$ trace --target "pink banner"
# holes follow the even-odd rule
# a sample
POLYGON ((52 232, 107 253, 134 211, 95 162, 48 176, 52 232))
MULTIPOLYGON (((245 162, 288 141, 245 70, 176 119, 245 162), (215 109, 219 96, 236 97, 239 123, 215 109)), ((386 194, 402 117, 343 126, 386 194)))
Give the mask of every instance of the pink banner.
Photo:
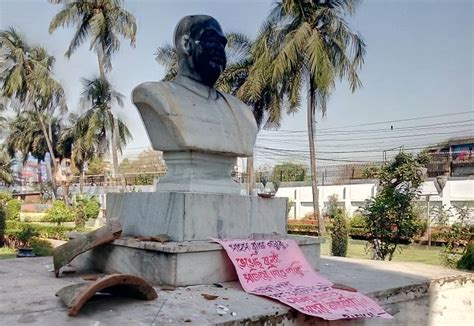
POLYGON ((224 247, 235 267, 241 284, 246 292, 270 297, 290 306, 305 314, 329 320, 360 318, 372 318, 377 317, 387 319, 393 318, 371 299, 359 293, 332 288, 333 283, 322 277, 312 269, 297 244, 292 240, 287 239, 277 240, 225 240, 213 239, 224 247))

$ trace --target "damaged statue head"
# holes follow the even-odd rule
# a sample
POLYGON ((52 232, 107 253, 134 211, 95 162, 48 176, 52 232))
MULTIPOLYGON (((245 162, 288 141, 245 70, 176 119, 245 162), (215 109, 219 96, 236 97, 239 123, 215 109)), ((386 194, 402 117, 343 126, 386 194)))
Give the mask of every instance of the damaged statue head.
POLYGON ((174 39, 179 65, 179 70, 174 82, 146 82, 133 89, 132 98, 139 111, 154 149, 162 151, 168 169, 166 177, 161 177, 156 187, 156 191, 188 191, 222 193, 240 193, 240 186, 231 181, 231 174, 236 158, 252 156, 257 132, 257 126, 250 108, 234 96, 215 90, 214 85, 226 66, 225 48, 227 41, 219 24, 214 18, 204 15, 193 15, 182 18, 176 26, 174 39))
POLYGON ((174 42, 178 57, 180 75, 187 76, 208 86, 213 86, 219 76, 224 70, 226 66, 226 61, 225 48, 227 41, 218 22, 214 18, 204 15, 195 15, 182 18, 175 29, 174 42))

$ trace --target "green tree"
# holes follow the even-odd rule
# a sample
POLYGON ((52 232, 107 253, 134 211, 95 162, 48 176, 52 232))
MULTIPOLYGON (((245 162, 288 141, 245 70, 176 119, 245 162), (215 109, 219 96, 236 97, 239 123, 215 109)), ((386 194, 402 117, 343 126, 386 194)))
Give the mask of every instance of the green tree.
POLYGON ((283 182, 300 181, 304 181, 306 174, 307 168, 303 164, 299 164, 290 162, 286 162, 284 163, 275 165, 273 169, 272 177, 269 179, 273 182, 283 182))
POLYGON ((111 84, 105 79, 98 78, 92 79, 83 79, 83 91, 81 95, 81 104, 86 110, 77 120, 74 127, 77 136, 76 140, 79 140, 78 146, 84 146, 81 151, 82 159, 89 157, 90 152, 93 148, 98 156, 102 156, 105 152, 109 145, 109 140, 115 126, 117 126, 117 138, 116 149, 121 152, 122 149, 131 138, 131 134, 124 122, 114 118, 110 108, 115 104, 123 108, 123 95, 113 89, 111 84))
POLYGON ((472 266, 472 247, 473 237, 474 226, 472 223, 472 218, 473 208, 465 204, 463 205, 458 205, 453 207, 455 212, 456 220, 450 227, 444 229, 441 235, 446 241, 441 254, 441 260, 444 265, 451 268, 467 268, 468 263, 472 266), (469 259, 471 259, 470 264, 469 259))
POLYGON ((329 216, 332 227, 331 228, 331 254, 334 256, 345 257, 347 253, 348 243, 349 230, 348 225, 348 220, 346 212, 341 208, 337 208, 334 213, 329 216))
POLYGON ((0 192, 0 248, 4 246, 4 238, 6 226, 6 217, 7 213, 6 208, 7 198, 9 197, 2 197, 0 192))
POLYGON ((120 172, 123 174, 151 173, 164 172, 166 171, 166 167, 163 160, 161 152, 150 149, 147 149, 138 154, 137 159, 124 159, 120 165, 120 172))
POLYGON ((166 173, 166 166, 164 163, 161 152, 149 149, 148 149, 138 154, 137 159, 129 159, 127 158, 122 161, 119 167, 119 172, 126 177, 127 184, 140 185, 151 185, 156 177, 166 173))
POLYGON ((8 185, 12 183, 13 181, 13 176, 11 168, 12 162, 6 151, 2 148, 0 148, 0 181, 8 185))
POLYGON ((96 155, 96 146, 88 142, 86 138, 89 126, 87 123, 80 122, 80 117, 74 113, 69 114, 69 120, 70 126, 64 129, 59 140, 59 146, 65 151, 70 153, 71 160, 73 164, 73 167, 78 169, 79 173, 80 193, 83 193, 84 181, 84 176, 87 165, 96 155))
MULTIPOLYGON (((52 118, 59 110, 59 115, 67 110, 64 93, 62 86, 54 77, 52 72, 55 59, 47 53, 45 49, 39 46, 31 47, 24 41, 22 36, 15 29, 11 28, 7 30, 0 30, 0 51, 1 55, 0 66, 0 72, 1 96, 11 100, 17 100, 19 104, 18 111, 31 111, 35 113, 39 122, 47 145, 48 151, 51 157, 51 162, 53 169, 53 174, 58 168, 58 163, 55 156, 53 142, 52 119, 45 120, 45 115, 52 118)), ((54 185, 54 192, 56 189, 55 180, 52 178, 54 185)))
MULTIPOLYGON (((319 211, 314 133, 315 111, 320 109, 324 117, 327 107, 327 102, 335 86, 335 80, 347 78, 351 90, 355 91, 361 84, 358 75, 358 69, 362 66, 365 52, 365 44, 359 35, 351 31, 343 17, 354 13, 357 0, 347 0, 305 1, 299 0, 284 0, 277 3, 267 20, 265 30, 268 31, 256 56, 254 68, 243 88, 248 97, 258 97, 263 85, 270 85, 286 95, 290 113, 300 106, 302 92, 307 90, 307 121, 310 156, 310 167, 312 179, 313 200, 314 212, 319 211)), ((320 233, 324 233, 324 221, 320 215, 320 233)))
POLYGON ((43 220, 46 222, 56 223, 58 226, 65 222, 70 222, 75 221, 75 213, 73 208, 68 206, 64 201, 57 200, 53 202, 53 206, 46 211, 46 214, 43 220))
MULTIPOLYGON (((106 80, 106 72, 112 69, 111 59, 112 55, 120 49, 120 36, 126 39, 130 40, 130 45, 135 47, 137 25, 135 18, 132 14, 124 9, 122 0, 50 0, 51 3, 58 4, 62 4, 62 9, 52 18, 49 28, 50 33, 54 32, 57 28, 75 25, 77 28, 75 33, 66 52, 68 59, 89 36, 90 40, 90 49, 95 51, 97 54, 100 76, 103 83, 108 83, 106 80)), ((114 174, 117 177, 118 169, 118 165, 117 152, 119 145, 118 135, 121 127, 121 122, 112 120, 110 127, 114 174)), ((111 107, 108 107, 109 114, 112 115, 111 107)))
MULTIPOLYGON (((25 111, 20 113, 10 120, 8 125, 9 133, 5 141, 6 148, 11 158, 15 157, 16 153, 20 153, 23 164, 27 161, 30 155, 36 158, 38 165, 45 160, 46 154, 50 152, 43 132, 39 116, 42 116, 43 121, 47 121, 47 123, 50 127, 51 140, 53 147, 54 156, 60 159, 64 158, 63 154, 58 151, 57 143, 62 128, 59 119, 55 117, 49 117, 46 112, 35 113, 30 111, 25 111)), ((41 183, 41 169, 38 167, 38 182, 41 183)))
POLYGON ((377 194, 374 198, 367 200, 363 212, 365 219, 365 226, 371 242, 376 257, 391 260, 395 251, 402 240, 410 240, 417 234, 419 225, 416 207, 416 200, 420 194, 419 189, 424 179, 423 168, 428 163, 429 159, 425 153, 421 153, 415 156, 408 153, 400 152, 392 161, 382 167, 377 174, 379 181, 379 188, 377 194))
POLYGON ((94 156, 88 163, 87 168, 86 175, 105 175, 106 171, 106 164, 102 158, 98 156, 94 156))

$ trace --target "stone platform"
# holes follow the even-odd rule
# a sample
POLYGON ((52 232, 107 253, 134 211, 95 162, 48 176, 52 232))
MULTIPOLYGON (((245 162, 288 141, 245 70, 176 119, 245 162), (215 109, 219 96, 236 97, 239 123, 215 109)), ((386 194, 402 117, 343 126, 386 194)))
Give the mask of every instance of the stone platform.
POLYGON ((247 238, 252 234, 275 234, 286 235, 287 198, 262 198, 255 196, 251 196, 228 194, 218 194, 191 192, 143 192, 141 193, 108 193, 106 208, 107 219, 117 218, 122 222, 124 236, 154 236, 160 234, 166 234, 174 241, 188 241, 201 240, 206 241, 210 238, 247 238))
MULTIPOLYGON (((145 278, 154 284, 165 284, 177 286, 208 284, 238 280, 233 268, 225 252, 220 245, 210 242, 210 238, 235 239, 282 237, 287 237, 287 198, 263 198, 245 195, 168 191, 157 191, 145 193, 107 193, 107 219, 115 218, 120 220, 123 228, 122 238, 78 257, 75 262, 76 266, 92 267, 99 271, 129 273, 145 278), (133 238, 154 235, 166 234, 172 241, 164 244, 139 241, 133 238)), ((299 245, 314 268, 318 266, 321 239, 311 237, 297 237, 292 237, 299 245)))
POLYGON ((284 305, 272 300, 245 293, 237 282, 225 283, 220 287, 213 285, 205 285, 163 290, 157 287, 158 299, 151 301, 141 301, 123 298, 99 297, 85 305, 77 317, 68 317, 66 306, 53 294, 64 286, 84 281, 76 274, 54 278, 52 260, 51 256, 42 258, 16 259, 0 260, 0 325, 17 325, 22 324, 41 325, 181 325, 189 323, 193 325, 379 325, 450 325, 463 326, 472 325, 474 280, 473 274, 424 264, 374 261, 343 258, 323 257, 321 261, 321 274, 332 281, 349 285, 373 298, 395 317, 393 320, 357 320, 328 322, 320 319, 307 317, 284 305), (225 315, 219 315, 216 310, 218 305, 222 305, 230 309, 225 315), (208 301, 201 294, 210 294, 219 296, 216 300, 208 301))
MULTIPOLYGON (((79 256, 72 262, 73 266, 80 269, 87 269, 110 273, 127 273, 143 277, 153 284, 165 284, 175 286, 181 286, 233 281, 238 280, 234 268, 226 253, 220 244, 207 241, 190 241, 161 243, 137 240, 133 238, 121 238, 79 256)), ((316 237, 294 236, 287 237, 295 240, 298 244, 313 268, 319 266, 320 249, 321 239, 316 237)))

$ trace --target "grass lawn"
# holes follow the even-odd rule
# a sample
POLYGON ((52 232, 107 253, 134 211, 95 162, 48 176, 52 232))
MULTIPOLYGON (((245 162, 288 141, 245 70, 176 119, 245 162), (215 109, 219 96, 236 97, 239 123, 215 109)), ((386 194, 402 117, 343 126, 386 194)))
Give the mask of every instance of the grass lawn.
MULTIPOLYGON (((393 257, 393 261, 417 262, 435 265, 441 265, 440 258, 441 247, 432 247, 428 249, 427 246, 421 246, 414 244, 411 245, 401 245, 402 251, 397 250, 393 257)), ((349 239, 347 258, 371 259, 371 256, 365 252, 366 241, 349 239)), ((328 237, 322 246, 321 249, 321 255, 330 255, 330 240, 328 237)))
POLYGON ((0 250, 0 259, 12 258, 16 257, 16 250, 8 247, 1 247, 0 250))

